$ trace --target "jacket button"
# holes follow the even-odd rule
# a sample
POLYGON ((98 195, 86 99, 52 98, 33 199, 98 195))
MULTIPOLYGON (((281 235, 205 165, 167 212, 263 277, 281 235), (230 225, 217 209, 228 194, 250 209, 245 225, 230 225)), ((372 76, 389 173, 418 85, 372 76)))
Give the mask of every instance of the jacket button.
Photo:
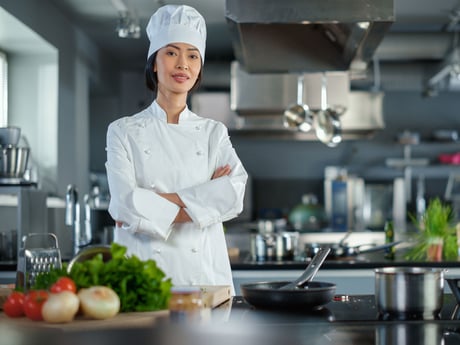
POLYGON ((197 156, 201 156, 202 155, 202 151, 197 151, 196 154, 197 156))
POLYGON ((196 127, 195 125, 195 128, 198 132, 201 128, 201 127, 197 125, 196 127))
POLYGON ((156 254, 160 254, 161 252, 161 250, 159 249, 154 249, 154 253, 156 254))
POLYGON ((198 249, 194 248, 191 249, 192 253, 197 253, 198 251, 198 249))
POLYGON ((144 153, 148 155, 152 152, 151 151, 150 149, 144 149, 144 153))

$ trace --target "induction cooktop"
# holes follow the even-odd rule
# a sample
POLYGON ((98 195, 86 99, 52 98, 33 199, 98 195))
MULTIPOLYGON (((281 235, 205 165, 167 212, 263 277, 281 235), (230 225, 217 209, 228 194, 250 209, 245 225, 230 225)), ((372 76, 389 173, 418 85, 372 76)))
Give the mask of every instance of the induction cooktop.
POLYGON ((439 314, 433 315, 406 315, 402 314, 396 315, 388 315, 382 314, 378 311, 374 295, 336 295, 332 301, 324 306, 316 309, 306 310, 277 310, 276 306, 264 310, 255 308, 251 305, 241 296, 234 297, 232 303, 232 317, 237 318, 246 318, 252 321, 259 319, 264 322, 271 320, 274 322, 286 321, 291 322, 322 321, 327 322, 362 322, 393 321, 397 322, 402 321, 445 321, 460 320, 460 307, 453 295, 447 294, 444 297, 443 306, 439 314))

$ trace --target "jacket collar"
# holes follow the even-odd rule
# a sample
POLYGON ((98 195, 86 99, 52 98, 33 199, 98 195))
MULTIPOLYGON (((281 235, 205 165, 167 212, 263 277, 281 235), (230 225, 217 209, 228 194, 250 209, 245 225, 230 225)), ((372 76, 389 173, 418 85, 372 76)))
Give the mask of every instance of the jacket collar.
MULTIPOLYGON (((167 117, 166 113, 154 99, 150 107, 151 113, 154 117, 162 121, 166 122, 167 117)), ((189 110, 188 106, 186 106, 179 116, 179 124, 190 121, 197 116, 194 113, 189 110)))

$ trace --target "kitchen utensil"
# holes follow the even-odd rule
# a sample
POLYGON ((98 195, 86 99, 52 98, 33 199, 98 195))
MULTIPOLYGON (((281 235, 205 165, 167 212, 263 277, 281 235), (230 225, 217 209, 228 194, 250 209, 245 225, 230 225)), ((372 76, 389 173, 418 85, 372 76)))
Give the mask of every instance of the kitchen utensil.
POLYGON ((251 234, 250 245, 251 255, 253 259, 258 261, 273 260, 293 260, 296 253, 299 235, 298 232, 283 231, 285 232, 273 233, 263 233, 251 234))
POLYGON ((110 246, 106 245, 90 245, 80 250, 69 262, 66 270, 70 273, 74 264, 77 262, 82 262, 91 259, 100 253, 104 262, 108 261, 112 258, 110 246))
POLYGON ((242 295, 247 302, 257 308, 299 311, 309 311, 323 306, 331 301, 336 291, 336 284, 325 282, 309 281, 306 288, 282 289, 281 288, 292 282, 285 281, 274 281, 272 282, 261 282, 242 284, 240 286, 242 295))
POLYGON ((355 246, 349 246, 344 243, 305 243, 305 254, 307 257, 311 257, 315 255, 322 248, 328 248, 332 249, 328 257, 328 258, 333 259, 346 258, 350 258, 355 257, 359 255, 374 252, 383 251, 389 248, 391 248, 403 242, 401 241, 395 241, 381 245, 367 244, 363 244, 355 246))
POLYGON ((312 281, 308 285, 308 289, 284 290, 279 289, 290 282, 286 281, 274 281, 272 282, 263 282, 243 284, 240 286, 242 295, 247 302, 257 308, 277 310, 308 311, 318 308, 327 304, 333 299, 336 289, 336 285, 332 283, 312 281))
POLYGON ((33 285, 37 276, 38 275, 43 272, 47 272, 52 268, 61 268, 62 266, 60 249, 59 249, 57 236, 51 233, 32 233, 23 237, 21 247, 18 256, 16 283, 16 287, 19 287, 26 291, 33 285))
POLYGON ((281 287, 280 290, 289 290, 301 288, 308 287, 309 282, 312 280, 323 263, 330 251, 330 248, 321 248, 313 258, 307 267, 304 271, 301 276, 294 281, 286 285, 281 287))
POLYGON ((1 127, 0 130, 0 146, 16 146, 19 142, 21 134, 21 130, 20 127, 10 126, 8 127, 1 127))
POLYGON ((286 231, 276 234, 275 251, 275 256, 278 261, 287 260, 293 260, 297 252, 298 241, 299 237, 299 232, 286 231))
POLYGON ((341 124, 338 113, 332 108, 328 108, 327 101, 327 80, 324 72, 322 76, 321 95, 321 109, 315 113, 315 129, 316 135, 319 140, 325 144, 330 147, 335 147, 342 141, 341 132, 341 124))
POLYGON ((406 267, 383 267, 375 270, 375 296, 378 311, 382 314, 397 315, 419 315, 426 319, 433 319, 440 312, 443 303, 444 281, 444 270, 436 268, 406 267))
POLYGON ((330 109, 325 109, 327 110, 316 112, 316 121, 315 125, 316 131, 316 135, 319 140, 325 144, 330 147, 335 147, 342 141, 341 132, 341 123, 339 118, 335 112, 330 109))
POLYGON ((0 177, 15 178, 22 178, 26 170, 30 151, 30 149, 25 147, 18 147, 10 145, 8 146, 0 146, 0 177))
POLYGON ((459 138, 458 131, 454 130, 444 129, 440 129, 442 130, 435 130, 433 133, 433 139, 437 141, 446 142, 454 142, 458 140, 459 138))
POLYGON ((416 132, 412 132, 408 130, 404 130, 404 131, 398 134, 397 137, 397 141, 399 144, 408 145, 416 145, 420 143, 420 133, 416 132))
POLYGON ((307 132, 312 128, 313 120, 312 116, 309 109, 308 105, 303 103, 303 87, 304 79, 303 75, 299 75, 297 83, 297 103, 291 106, 285 110, 283 120, 283 124, 286 128, 290 128, 299 129, 300 131, 307 132))
POLYGON ((259 233, 257 234, 251 234, 250 241, 251 241, 250 245, 251 255, 253 259, 257 261, 274 260, 276 251, 275 250, 275 244, 276 238, 274 234, 263 234, 259 233))

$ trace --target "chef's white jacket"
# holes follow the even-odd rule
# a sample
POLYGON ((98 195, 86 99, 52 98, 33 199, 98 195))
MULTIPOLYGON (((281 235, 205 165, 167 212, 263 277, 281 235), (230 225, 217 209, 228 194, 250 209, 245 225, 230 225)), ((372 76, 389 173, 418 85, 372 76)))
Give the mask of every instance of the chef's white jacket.
POLYGON ((132 116, 120 118, 109 125, 107 133, 107 158, 106 167, 111 198, 108 211, 115 220, 123 223, 122 227, 116 227, 114 241, 128 247, 128 254, 134 254, 143 260, 153 259, 175 285, 230 285, 234 293, 231 271, 222 222, 235 218, 242 210, 245 187, 248 176, 229 139, 227 128, 220 122, 198 116, 187 108, 180 114, 179 124, 167 124, 166 112, 154 101, 150 107, 132 116), (180 207, 160 196, 156 192, 177 193, 186 206, 185 210, 194 222, 172 224, 180 207), (215 169, 229 163, 232 170, 229 176, 211 179, 215 169))

